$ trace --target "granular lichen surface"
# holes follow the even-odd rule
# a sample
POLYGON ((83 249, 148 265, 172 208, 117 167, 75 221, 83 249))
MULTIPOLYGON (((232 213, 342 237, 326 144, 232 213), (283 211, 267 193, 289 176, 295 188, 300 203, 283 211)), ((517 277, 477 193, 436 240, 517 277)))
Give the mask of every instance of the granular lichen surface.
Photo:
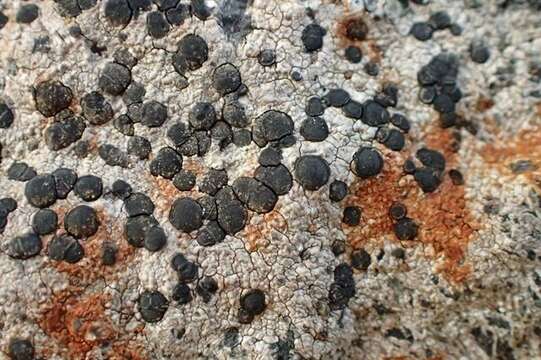
POLYGON ((537 359, 541 354, 541 6, 540 0, 353 0, 331 1, 191 0, 0 0, 0 359, 537 359))

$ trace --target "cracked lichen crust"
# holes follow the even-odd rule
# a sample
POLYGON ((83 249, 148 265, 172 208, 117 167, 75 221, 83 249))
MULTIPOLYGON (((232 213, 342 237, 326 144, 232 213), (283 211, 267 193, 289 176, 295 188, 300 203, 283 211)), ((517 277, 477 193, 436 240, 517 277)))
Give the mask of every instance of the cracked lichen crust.
POLYGON ((541 235, 541 34, 539 1, 347 0, 340 1, 184 0, 13 0, 0 2, 0 359, 351 359, 532 359, 540 357, 541 235))

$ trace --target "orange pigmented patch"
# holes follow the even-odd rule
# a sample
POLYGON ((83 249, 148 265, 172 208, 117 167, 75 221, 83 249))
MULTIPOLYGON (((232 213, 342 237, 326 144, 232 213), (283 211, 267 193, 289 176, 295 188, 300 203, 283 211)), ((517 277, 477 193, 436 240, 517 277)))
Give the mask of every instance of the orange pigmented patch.
MULTIPOLYGON (((149 195, 152 199, 156 207, 156 210, 160 216, 168 216, 171 206, 176 199, 182 197, 191 197, 196 199, 202 195, 197 190, 185 191, 180 191, 174 186, 172 181, 161 177, 155 177, 148 173, 147 178, 152 185, 149 195)), ((183 160, 183 169, 191 171, 195 174, 198 182, 200 182, 205 174, 203 166, 199 163, 190 159, 183 160)))
POLYGON ((491 99, 484 97, 480 97, 477 101, 476 106, 476 110, 481 113, 486 111, 493 107, 494 105, 494 101, 491 99))
POLYGON ((79 240, 84 249, 85 254, 82 260, 75 264, 71 264, 66 262, 53 262, 52 265, 58 271, 69 275, 72 285, 85 286, 101 278, 114 279, 119 270, 119 267, 125 266, 134 259, 135 249, 127 243, 124 237, 122 221, 118 219, 112 219, 101 209, 96 209, 100 221, 100 225, 96 234, 87 239, 79 240), (101 255, 102 247, 104 242, 111 244, 117 249, 115 266, 106 266, 101 263, 101 255))
MULTIPOLYGON (((130 347, 134 352, 132 357, 122 357, 121 349, 125 352, 124 348, 128 345, 129 339, 122 338, 121 333, 109 317, 105 314, 106 304, 109 300, 108 295, 96 294, 85 296, 77 292, 65 291, 51 298, 51 304, 45 308, 42 317, 38 320, 38 324, 43 331, 54 340, 71 359, 83 359, 87 358, 86 354, 97 347, 104 347, 108 345, 112 345, 107 358, 143 359, 144 349, 136 344, 130 344, 130 347)), ((46 353, 53 352, 49 348, 46 353)), ((142 330, 136 328, 136 332, 142 330)))
MULTIPOLYGON (((479 226, 469 211, 466 201, 464 186, 455 186, 446 173, 442 183, 436 192, 424 195, 420 189, 405 201, 408 211, 408 216, 419 221, 420 226, 418 239, 423 243, 432 246, 437 257, 443 256, 443 262, 437 269, 449 280, 455 283, 460 283, 466 280, 471 270, 471 265, 463 263, 468 245, 479 226)), ((425 145, 431 149, 437 150, 443 153, 446 159, 446 167, 447 171, 458 166, 458 156, 454 149, 455 139, 451 131, 439 128, 426 130, 425 145)))
POLYGON ((175 199, 181 197, 181 193, 173 184, 171 180, 166 179, 159 177, 155 177, 151 175, 148 175, 150 181, 152 185, 152 190, 149 195, 152 199, 156 207, 156 210, 160 215, 165 216, 169 213, 171 206, 175 199))
POLYGON ((350 227, 344 224, 342 225, 348 236, 348 241, 353 248, 360 248, 364 246, 368 240, 380 240, 382 236, 392 233, 393 222, 389 215, 389 209, 393 202, 405 197, 407 191, 412 187, 411 182, 406 186, 401 186, 399 183, 403 176, 401 163, 405 160, 397 153, 386 152, 384 156, 385 165, 383 171, 377 177, 356 181, 351 185, 350 192, 351 195, 346 198, 346 206, 359 206, 362 210, 362 225, 350 227))
POLYGON ((273 230, 283 232, 287 231, 287 221, 283 215, 275 208, 274 210, 262 216, 261 220, 254 223, 254 217, 252 217, 252 221, 245 227, 240 236, 245 240, 245 247, 250 252, 254 252, 261 248, 267 247, 268 242, 271 238, 271 234, 273 230))
POLYGON ((383 56, 383 52, 374 39, 370 37, 370 25, 367 20, 362 17, 358 14, 351 14, 345 16, 337 22, 334 33, 338 40, 339 47, 345 48, 349 46, 356 46, 360 48, 365 55, 369 57, 372 62, 380 63, 383 56))
POLYGON ((495 168, 503 175, 511 177, 518 176, 519 174, 513 174, 510 166, 517 161, 530 161, 530 166, 520 174, 527 179, 529 183, 535 186, 541 191, 541 128, 536 128, 523 131, 513 138, 509 139, 502 139, 492 144, 488 144, 482 149, 481 154, 486 163, 495 168))
MULTIPOLYGON (((435 258, 442 258, 442 262, 438 269, 447 279, 455 283, 464 282, 471 270, 471 266, 463 263, 467 247, 478 227, 467 207, 464 186, 455 186, 446 173, 442 183, 434 193, 424 194, 410 175, 406 176, 402 171, 402 165, 407 156, 405 152, 401 154, 384 152, 385 165, 381 174, 374 178, 364 180, 358 179, 351 186, 351 194, 346 200, 345 204, 361 206, 363 221, 359 227, 344 227, 350 245, 355 249, 365 247, 368 242, 381 241, 386 235, 398 242, 393 231, 394 222, 389 215, 389 208, 395 202, 402 202, 408 208, 408 216, 416 221, 420 226, 416 240, 402 243, 407 246, 413 246, 420 243, 431 246, 434 250, 435 258)), ((448 170, 455 167, 458 162, 456 152, 453 151, 456 141, 451 131, 439 128, 426 130, 425 144, 429 148, 442 152, 446 158, 448 170)))

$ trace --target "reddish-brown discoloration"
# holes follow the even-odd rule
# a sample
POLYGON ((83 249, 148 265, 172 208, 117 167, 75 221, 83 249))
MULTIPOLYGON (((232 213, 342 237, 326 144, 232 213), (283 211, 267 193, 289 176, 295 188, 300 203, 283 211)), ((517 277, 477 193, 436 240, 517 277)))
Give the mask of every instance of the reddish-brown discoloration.
MULTIPOLYGON (((85 253, 84 258, 76 264, 70 264, 66 262, 52 262, 52 266, 60 272, 68 274, 73 282, 79 286, 84 286, 92 283, 100 278, 115 279, 115 274, 119 272, 119 267, 123 267, 132 260, 135 254, 135 249, 129 245, 124 238, 122 220, 117 218, 113 219, 108 216, 103 209, 96 208, 97 213, 100 220, 100 225, 97 232, 89 238, 80 241, 85 253), (116 263, 112 266, 104 266, 101 262, 101 256, 102 246, 105 241, 113 245, 117 248, 116 263)), ((60 220, 63 224, 63 215, 60 220)))
POLYGON ((509 139, 503 139, 499 140, 494 143, 488 144, 482 149, 481 154, 486 163, 495 168, 505 176, 513 177, 518 175, 513 174, 510 168, 511 164, 519 160, 527 160, 532 163, 530 169, 520 174, 527 179, 529 183, 536 187, 541 192, 541 128, 534 128, 529 130, 525 130, 521 132, 513 138, 509 139))
POLYGON ((467 208, 463 186, 454 186, 447 176, 436 192, 431 194, 423 194, 420 190, 404 202, 408 208, 408 216, 416 220, 420 225, 418 240, 427 245, 431 245, 434 250, 436 257, 443 256, 443 262, 438 269, 447 279, 457 283, 464 281, 471 270, 470 264, 462 264, 469 243, 477 227, 467 208))
POLYGON ((198 179, 205 174, 205 169, 203 165, 199 162, 192 159, 188 159, 184 158, 183 165, 183 169, 191 171, 195 174, 198 179))
MULTIPOLYGON (((470 271, 470 266, 463 262, 468 243, 472 239, 477 226, 467 207, 463 186, 454 186, 446 173, 441 186, 433 193, 425 195, 411 177, 402 173, 402 165, 407 156, 407 151, 402 154, 384 152, 385 166, 381 174, 374 178, 363 180, 358 179, 351 186, 351 195, 344 201, 348 205, 357 205, 363 209, 362 224, 356 227, 344 227, 350 244, 355 249, 364 247, 368 241, 380 241, 385 235, 397 241, 393 231, 393 221, 388 214, 389 208, 396 201, 404 203, 407 207, 409 216, 421 226, 416 240, 402 243, 407 247, 420 243, 433 247, 436 259, 442 257, 443 262, 438 269, 450 281, 459 283, 465 280, 470 271)), ((428 135, 423 139, 427 147, 442 152, 447 159, 447 169, 456 168, 458 161, 454 147, 455 139, 451 131, 437 128, 424 131, 428 135)))
POLYGON ((484 97, 479 97, 476 104, 476 110, 481 113, 484 112, 488 110, 494 106, 494 102, 492 99, 484 97))
POLYGON ((363 18, 360 14, 348 14, 338 21, 334 33, 338 40, 339 47, 344 48, 351 46, 356 46, 360 48, 365 56, 368 56, 372 62, 380 63, 383 56, 381 48, 377 45, 376 40, 370 37, 370 30, 371 24, 368 19, 363 18), (352 36, 352 33, 351 29, 361 30, 364 36, 352 36))
POLYGON ((248 252, 254 252, 261 248, 266 247, 271 238, 272 231, 276 231, 283 232, 287 231, 287 220, 276 207, 274 210, 264 215, 262 221, 258 221, 257 223, 253 223, 253 216, 249 224, 244 228, 240 234, 241 238, 245 240, 245 246, 248 252))
POLYGON ((170 210, 172 203, 178 198, 182 196, 180 191, 174 186, 171 180, 166 179, 159 177, 155 177, 149 174, 148 177, 152 185, 151 186, 153 190, 148 194, 152 199, 156 207, 155 211, 161 216, 167 216, 170 210))
POLYGON ((360 248, 364 246, 367 240, 380 240, 383 235, 391 234, 393 223, 389 215, 389 209, 393 202, 398 201, 405 196, 411 187, 411 181, 403 177, 402 169, 402 164, 405 159, 399 154, 386 151, 384 156, 385 164, 383 171, 376 177, 363 180, 359 180, 353 183, 350 189, 350 195, 346 199, 346 206, 359 206, 362 210, 362 221, 360 226, 351 227, 343 224, 343 228, 347 232, 349 241, 353 248, 360 248), (409 184, 400 184, 401 178, 409 184))
MULTIPOLYGON (((69 284, 67 289, 51 297, 48 303, 44 305, 42 315, 36 321, 42 330, 53 340, 54 344, 50 348, 44 347, 42 354, 49 357, 58 352, 71 359, 86 359, 88 353, 94 349, 107 346, 111 347, 106 357, 112 359, 145 359, 144 349, 129 339, 135 335, 117 327, 106 313, 106 303, 110 300, 109 296, 100 292, 93 294, 87 294, 85 289, 90 289, 97 283, 101 281, 111 281, 115 279, 119 271, 134 259, 135 249, 126 242, 123 235, 123 215, 118 218, 113 219, 102 209, 95 206, 101 224, 96 234, 87 239, 80 240, 85 252, 84 258, 76 264, 71 264, 64 262, 50 261, 50 265, 58 271, 67 275, 69 284), (112 243, 117 249, 116 263, 112 266, 106 266, 101 264, 101 249, 104 242, 112 243), (129 342, 130 351, 126 350, 129 342)), ((61 227, 66 209, 62 207, 56 207, 61 227)))
MULTIPOLYGON (((146 177, 152 185, 148 194, 152 199, 156 207, 157 215, 167 217, 169 213, 171 206, 176 199, 182 197, 190 197, 196 199, 203 195, 197 191, 197 184, 192 191, 180 191, 174 186, 172 180, 166 179, 162 177, 157 177, 147 174, 146 177)), ((198 162, 191 159, 183 160, 183 169, 191 171, 196 175, 196 182, 200 182, 205 174, 204 167, 198 162)))
MULTIPOLYGON (((456 283, 464 282, 471 270, 471 266, 463 263, 464 258, 468 245, 479 226, 467 208, 464 186, 454 186, 447 173, 442 183, 436 192, 424 195, 419 188, 405 201, 409 216, 420 222, 419 239, 422 243, 433 246, 436 257, 443 256, 443 262, 437 269, 449 280, 456 283)), ((437 128, 426 131, 425 143, 428 148, 437 150, 443 153, 447 162, 447 170, 458 166, 458 158, 453 145, 455 139, 451 131, 437 128)))
MULTIPOLYGON (((61 349, 61 352, 67 354, 70 359, 84 359, 89 352, 96 348, 111 346, 111 350, 108 351, 108 358, 125 359, 143 359, 144 350, 136 344, 130 344, 132 356, 126 357, 126 347, 130 341, 128 337, 133 335, 122 332, 105 313, 106 309, 106 304, 109 300, 109 296, 102 294, 83 295, 79 292, 64 291, 52 298, 51 304, 44 309, 43 316, 38 320, 38 324, 43 331, 54 340, 61 349)), ((45 353, 57 353, 49 349, 45 353)))
POLYGON ((70 355, 75 357, 86 353, 98 344, 112 339, 115 332, 110 321, 103 321, 104 305, 108 298, 105 296, 94 295, 87 298, 80 298, 69 293, 65 292, 57 296, 53 297, 52 305, 46 310, 39 324, 43 331, 56 340, 66 348, 70 355))

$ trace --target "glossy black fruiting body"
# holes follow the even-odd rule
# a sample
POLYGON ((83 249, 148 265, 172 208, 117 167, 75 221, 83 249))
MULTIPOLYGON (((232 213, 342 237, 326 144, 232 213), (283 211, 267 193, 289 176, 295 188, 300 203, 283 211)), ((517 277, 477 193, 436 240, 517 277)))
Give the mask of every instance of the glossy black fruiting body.
POLYGON ((371 263, 371 258, 370 254, 363 249, 360 249, 360 250, 353 252, 351 256, 351 265, 355 268, 361 270, 367 270, 371 263))
POLYGON ((313 155, 306 155, 298 158, 295 162, 295 176, 304 189, 312 191, 317 190, 326 184, 330 176, 330 169, 326 160, 319 156, 313 155))
POLYGON ((269 142, 273 142, 279 143, 280 141, 293 134, 294 128, 294 123, 290 116, 286 113, 274 110, 269 110, 257 117, 253 126, 252 133, 253 139, 256 144, 261 147, 266 146, 269 142))
POLYGON ((175 175, 173 179, 173 184, 178 190, 183 191, 188 191, 192 189, 195 185, 196 183, 196 178, 195 174, 191 171, 187 170, 180 170, 180 172, 175 175))
POLYGON ((84 116, 91 124, 96 125, 102 125, 108 122, 113 118, 114 114, 111 104, 104 98, 102 94, 96 91, 94 91, 83 96, 81 100, 81 106, 84 116))
POLYGON ((199 229, 202 225, 202 208, 200 204, 193 199, 184 197, 186 198, 178 198, 172 205, 169 215, 169 220, 174 227, 178 230, 189 233, 190 232, 199 229))
POLYGON ((160 226, 154 226, 149 228, 145 231, 144 238, 144 246, 148 251, 155 252, 161 250, 166 244, 167 240, 167 236, 164 231, 160 226))
POLYGON ((8 169, 7 172, 7 176, 9 180, 25 182, 31 179, 37 175, 35 169, 31 167, 27 164, 23 162, 19 162, 15 161, 8 169))
POLYGON ((411 218, 404 217, 397 222, 394 226, 394 232, 396 236, 399 240, 413 240, 417 236, 418 230, 418 226, 411 218))
POLYGON ((12 239, 9 243, 7 252, 10 257, 23 260, 30 258, 39 254, 42 248, 42 244, 41 240, 39 236, 33 233, 26 233, 12 239))
POLYGON ((345 208, 344 207, 342 222, 350 226, 356 226, 360 223, 361 217, 361 210, 359 207, 355 206, 349 206, 345 208))
POLYGON ((150 323, 154 323, 158 322, 162 319, 166 312, 168 308, 168 302, 164 295, 157 291, 144 291, 140 296, 138 300, 138 308, 142 318, 146 322, 150 323))
POLYGON ((287 194, 290 190, 293 184, 293 178, 290 172, 287 167, 282 164, 275 166, 261 166, 257 168, 254 175, 256 179, 260 181, 271 189, 277 195, 283 195, 287 194))
POLYGON ((208 59, 208 46, 204 39, 197 35, 193 34, 188 34, 179 41, 177 51, 173 56, 172 62, 175 69, 179 74, 183 75, 187 72, 199 69, 208 59))
POLYGON ((126 90, 129 85, 131 81, 131 71, 126 66, 116 63, 107 63, 103 69, 98 80, 98 86, 106 93, 113 95, 121 95, 126 90))
POLYGON ((73 264, 79 262, 84 256, 84 250, 80 243, 74 238, 66 234, 62 234, 60 235, 54 236, 52 240, 48 243, 47 253, 50 259, 58 261, 64 261, 73 264))
POLYGON ((56 191, 55 180, 53 176, 49 174, 45 174, 36 176, 27 182, 25 186, 25 196, 30 204, 36 207, 42 208, 47 207, 55 203, 57 196, 56 191))
POLYGON ((35 233, 39 235, 44 235, 49 234, 53 232, 57 229, 58 225, 58 216, 53 210, 49 209, 40 209, 33 215, 32 222, 32 228, 35 233))
POLYGON ((45 129, 44 138, 46 144, 48 148, 54 151, 57 151, 67 147, 81 138, 86 127, 84 118, 74 115, 72 111, 68 109, 66 109, 57 114, 53 123, 45 129))
POLYGON ((33 92, 36 109, 46 117, 50 117, 55 115, 69 106, 73 98, 73 94, 70 88, 66 87, 63 83, 53 80, 38 83, 33 92))
POLYGON ((329 133, 329 129, 327 123, 323 118, 317 116, 315 117, 309 117, 304 120, 300 127, 299 131, 301 135, 305 140, 315 142, 320 142, 324 140, 328 137, 329 133))
POLYGON ((129 164, 128 155, 117 147, 110 144, 103 144, 98 147, 98 154, 101 159, 109 166, 117 166, 127 168, 129 164))
POLYGON ((166 36, 170 29, 170 25, 166 19, 163 13, 158 11, 153 11, 147 14, 146 23, 148 32, 150 36, 156 39, 160 39, 166 36))
POLYGON ((213 294, 218 290, 218 286, 217 281, 210 277, 204 277, 203 279, 199 281, 197 286, 196 289, 197 294, 200 296, 205 303, 208 303, 212 297, 213 294))
POLYGON ((313 52, 321 49, 323 45, 323 37, 325 36, 326 32, 324 28, 317 24, 309 24, 303 29, 301 37, 302 42, 307 52, 313 52))
POLYGON ((127 213, 129 217, 134 217, 140 215, 152 215, 155 207, 151 199, 146 195, 142 193, 133 193, 124 200, 124 208, 127 213))
POLYGON ((192 299, 191 291, 187 284, 182 283, 178 283, 180 284, 176 284, 172 291, 171 298, 179 304, 185 304, 189 303, 192 299))
POLYGON ((273 210, 278 199, 275 193, 268 187, 256 179, 249 177, 239 177, 233 182, 232 187, 238 199, 249 209, 258 213, 267 213, 273 210))
POLYGON ((356 175, 362 178, 367 178, 372 177, 378 175, 382 171, 384 163, 383 159, 379 151, 373 148, 369 147, 362 147, 353 155, 352 168, 356 175))
POLYGON ((14 115, 11 109, 5 102, 1 101, 0 102, 0 128, 6 128, 10 127, 13 122, 14 118, 14 115))
POLYGON ((155 176, 161 176, 167 179, 171 179, 181 170, 183 161, 182 155, 178 154, 173 148, 168 147, 164 147, 158 151, 158 153, 155 158, 151 162, 149 168, 152 175, 155 176))
POLYGON ((66 168, 59 168, 52 173, 55 182, 56 194, 59 199, 65 199, 72 190, 78 178, 77 174, 73 170, 66 168))
POLYGON ((98 177, 93 175, 86 175, 78 178, 75 184, 74 189, 75 194, 83 200, 89 202, 97 200, 102 194, 103 190, 103 184, 102 179, 98 177))
POLYGON ((329 189, 329 196, 330 200, 334 202, 338 202, 342 200, 347 196, 348 192, 348 187, 346 183, 342 181, 338 180, 335 180, 330 184, 329 189))
POLYGON ((16 14, 16 18, 15 18, 17 23, 28 24, 32 23, 32 22, 38 18, 39 14, 39 7, 35 4, 23 4, 18 10, 16 14))
POLYGON ((205 102, 199 102, 194 105, 191 110, 189 114, 189 122, 191 126, 195 129, 200 130, 209 130, 216 123, 217 119, 216 112, 214 107, 211 103, 205 102))
POLYGON ((141 124, 146 126, 150 128, 159 127, 163 125, 166 120, 168 115, 166 106, 159 102, 154 100, 149 101, 144 103, 141 110, 141 124))
POLYGON ((128 25, 131 19, 132 15, 132 10, 127 0, 109 0, 105 3, 104 12, 105 17, 111 25, 116 26, 124 26, 128 25))
POLYGON ((119 180, 121 179, 115 181, 112 185, 112 189, 111 190, 113 195, 121 199, 125 199, 131 195, 132 193, 132 189, 131 185, 123 180, 119 180))
POLYGON ((68 212, 64 219, 64 226, 67 232, 77 238, 86 238, 95 234, 99 228, 100 222, 97 213, 93 208, 86 205, 79 205, 68 212))
POLYGON ((345 51, 345 56, 346 58, 349 62, 357 64, 357 63, 361 62, 362 58, 362 54, 361 50, 357 47, 355 46, 348 46, 345 51))
POLYGON ((426 41, 432 38, 433 33, 434 29, 430 23, 426 22, 416 22, 418 23, 414 23, 410 31, 410 32, 417 40, 422 41, 426 41))
POLYGON ((240 300, 240 305, 242 309, 250 315, 253 316, 261 314, 265 310, 266 306, 266 298, 265 294, 262 290, 258 289, 252 289, 242 296, 240 300))
POLYGON ((159 224, 155 218, 151 216, 147 215, 138 215, 140 216, 130 217, 126 222, 124 228, 124 233, 127 240, 129 244, 135 247, 139 248, 144 246, 144 235, 146 230, 154 226, 158 226, 159 224))
POLYGON ((218 93, 223 96, 231 93, 237 90, 241 84, 241 76, 239 71, 233 64, 229 63, 224 63, 216 68, 213 73, 212 78, 212 84, 218 93))
POLYGON ((151 144, 149 140, 143 137, 135 135, 128 140, 127 146, 127 150, 128 154, 133 155, 140 159, 140 160, 147 159, 152 151, 151 144))
POLYGON ((343 263, 334 268, 334 281, 331 285, 329 291, 329 305, 332 310, 342 310, 348 305, 349 301, 356 293, 352 268, 347 264, 343 263))
POLYGON ((15 338, 10 340, 8 347, 8 354, 11 360, 33 360, 35 351, 33 345, 30 340, 17 338, 15 338))

